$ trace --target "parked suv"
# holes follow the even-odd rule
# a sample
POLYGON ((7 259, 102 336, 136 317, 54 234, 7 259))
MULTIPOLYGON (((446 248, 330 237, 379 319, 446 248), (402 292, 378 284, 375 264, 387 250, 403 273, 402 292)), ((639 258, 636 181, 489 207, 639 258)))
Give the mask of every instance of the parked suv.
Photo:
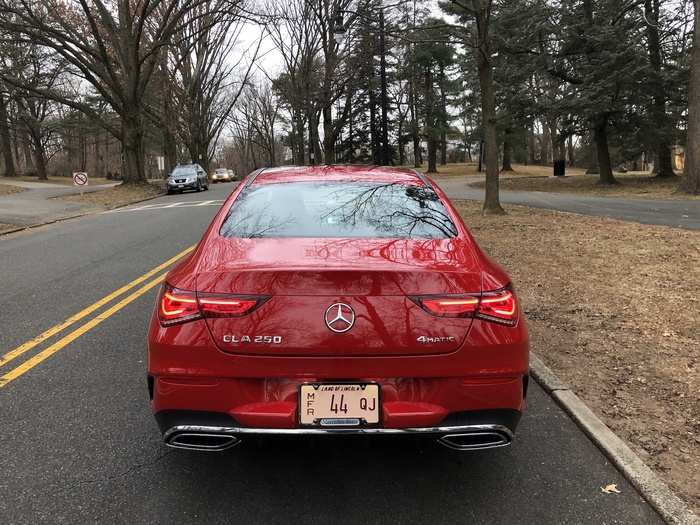
POLYGON ((193 190, 197 191, 208 190, 209 186, 209 180, 206 172, 200 165, 196 164, 179 165, 173 170, 167 180, 167 193, 170 194, 177 192, 181 193, 186 190, 193 190))

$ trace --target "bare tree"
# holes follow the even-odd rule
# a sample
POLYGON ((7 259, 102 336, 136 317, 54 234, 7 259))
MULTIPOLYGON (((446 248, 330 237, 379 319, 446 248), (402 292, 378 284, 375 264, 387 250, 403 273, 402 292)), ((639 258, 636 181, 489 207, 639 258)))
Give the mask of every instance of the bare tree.
POLYGON ((253 43, 250 58, 243 52, 235 62, 230 60, 242 40, 241 36, 246 26, 238 10, 222 4, 222 0, 204 0, 185 14, 181 28, 175 36, 176 43, 172 46, 176 88, 174 92, 176 102, 180 136, 189 151, 192 161, 201 163, 206 170, 214 152, 214 147, 233 109, 247 82, 260 47, 260 39, 253 43))
POLYGON ((273 95, 270 83, 249 84, 246 88, 240 108, 241 118, 246 120, 252 131, 249 135, 251 140, 266 152, 267 156, 266 166, 276 166, 278 162, 277 137, 275 128, 278 123, 280 110, 279 99, 273 95))
MULTIPOLYGON (((273 86, 282 98, 290 115, 291 126, 290 139, 295 164, 303 165, 305 161, 305 140, 307 124, 310 130, 314 123, 318 123, 316 116, 318 112, 314 86, 318 82, 320 67, 316 57, 320 50, 319 29, 314 19, 311 2, 303 0, 291 0, 287 2, 280 2, 269 0, 266 6, 268 21, 266 28, 282 58, 284 63, 283 73, 274 80, 273 86)), ((310 151, 313 151, 316 133, 310 131, 311 138, 309 142, 310 151)))
MULTIPOLYGON (((63 90, 27 86, 21 79, 4 72, 1 79, 7 83, 30 90, 37 95, 55 100, 81 112, 99 124, 121 142, 123 155, 122 174, 124 181, 136 183, 145 181, 144 116, 147 110, 145 95, 164 49, 181 30, 186 15, 207 0, 145 0, 138 2, 127 0, 34 0, 0 0, 0 31, 16 45, 37 45, 52 51, 70 66, 71 73, 92 87, 120 118, 120 125, 98 113, 81 97, 75 97, 63 90)), ((239 4, 241 0, 226 0, 221 7, 226 9, 239 4)))

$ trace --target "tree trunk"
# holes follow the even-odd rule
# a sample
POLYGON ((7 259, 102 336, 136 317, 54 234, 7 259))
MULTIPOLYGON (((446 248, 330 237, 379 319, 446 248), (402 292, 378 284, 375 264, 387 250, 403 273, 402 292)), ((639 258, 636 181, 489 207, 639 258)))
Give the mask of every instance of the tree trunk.
POLYGON ((528 164, 532 165, 536 164, 536 143, 534 129, 534 123, 531 123, 528 127, 528 164))
POLYGON ((575 163, 575 154, 573 142, 573 136, 569 135, 567 142, 568 158, 568 164, 570 167, 574 167, 575 163))
POLYGON ((22 146, 22 152, 24 159, 24 175, 36 175, 37 172, 32 155, 31 141, 30 134, 28 130, 22 126, 22 136, 21 140, 22 146))
POLYGON ((384 165, 388 165, 392 164, 388 136, 388 105, 387 83, 386 60, 385 26, 384 13, 384 9, 380 3, 379 12, 379 40, 380 47, 379 51, 380 55, 380 99, 381 121, 381 153, 380 164, 384 165))
POLYGON ((512 164, 511 165, 512 157, 512 134, 510 129, 505 129, 505 136, 503 144, 503 152, 502 167, 502 171, 513 171, 512 164))
POLYGON ((305 133, 305 121, 300 111, 295 111, 293 118, 295 128, 295 132, 294 134, 296 142, 296 149, 293 150, 294 162, 297 165, 305 165, 305 145, 304 141, 305 133))
POLYGON ((447 137, 446 133, 447 127, 447 104, 446 100, 445 77, 444 65, 441 64, 440 69, 439 85, 440 91, 440 144, 441 152, 440 165, 447 165, 447 137))
POLYGON ((4 161, 4 175, 8 177, 15 177, 17 174, 12 153, 12 148, 9 130, 7 107, 4 97, 0 92, 0 150, 1 148, 4 161))
POLYGON ((679 190, 690 194, 700 194, 700 0, 695 0, 694 44, 692 49, 690 62, 691 72, 689 87, 688 119, 687 140, 685 154, 685 176, 680 185, 679 190))
POLYGON ((437 144, 435 124, 435 112, 433 78, 432 72, 429 67, 425 72, 425 108, 426 114, 425 119, 426 135, 428 146, 428 168, 427 173, 437 173, 437 144))
POLYGON ((323 116, 323 130, 324 134, 323 143, 323 150, 324 164, 329 165, 335 163, 335 137, 332 116, 332 106, 329 104, 324 107, 322 112, 323 116))
POLYGON ((418 129, 418 118, 415 100, 415 81, 413 75, 409 84, 409 108, 411 121, 410 125, 413 149, 414 163, 414 167, 420 167, 422 164, 422 158, 420 148, 420 139, 418 129))
POLYGON ((610 157, 607 133, 608 119, 608 115, 601 115, 596 119, 594 133, 598 161, 599 175, 599 184, 612 185, 618 183, 613 174, 610 157))
POLYGON ((370 126, 370 134, 371 150, 372 162, 375 166, 381 164, 380 153, 381 142, 379 136, 379 131, 377 128, 377 110, 376 97, 373 86, 374 82, 370 80, 369 94, 370 126))
POLYGON ((486 171, 485 196, 483 207, 483 214, 501 214, 505 213, 500 204, 499 187, 498 150, 496 119, 494 76, 491 58, 489 27, 489 21, 490 9, 486 6, 482 6, 477 13, 478 39, 479 44, 475 50, 475 55, 478 66, 481 99, 482 119, 482 126, 484 130, 486 171))
POLYGON ((660 40, 658 27, 659 19, 659 0, 645 0, 644 5, 649 58, 653 72, 649 78, 649 87, 653 95, 649 112, 653 120, 651 134, 655 138, 657 161, 655 165, 656 176, 660 178, 669 178, 675 176, 671 159, 671 152, 666 134, 668 129, 668 120, 666 112, 666 102, 667 98, 663 81, 661 77, 661 63, 660 40))
POLYGON ((145 155, 143 137, 143 123, 137 112, 131 116, 122 118, 122 180, 127 184, 138 184, 146 182, 145 163, 145 155))

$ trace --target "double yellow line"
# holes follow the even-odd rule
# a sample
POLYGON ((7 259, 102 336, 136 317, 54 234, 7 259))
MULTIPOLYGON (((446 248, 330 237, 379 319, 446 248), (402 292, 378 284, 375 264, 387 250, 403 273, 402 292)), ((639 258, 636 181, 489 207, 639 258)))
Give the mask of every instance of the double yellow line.
POLYGON ((81 336, 137 299, 162 282, 166 274, 166 269, 193 250, 195 246, 191 246, 144 274, 102 298, 58 324, 52 327, 30 340, 0 356, 0 368, 20 357, 45 341, 93 313, 114 300, 145 282, 145 284, 134 291, 109 308, 88 321, 19 365, 0 376, 0 389, 21 376, 81 336))

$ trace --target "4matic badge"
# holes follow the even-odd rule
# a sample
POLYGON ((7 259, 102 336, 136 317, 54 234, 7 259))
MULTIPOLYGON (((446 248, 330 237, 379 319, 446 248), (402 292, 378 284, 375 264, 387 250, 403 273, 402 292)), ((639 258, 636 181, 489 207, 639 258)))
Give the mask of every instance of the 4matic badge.
POLYGON ((452 336, 437 337, 425 336, 421 336, 417 338, 417 342, 423 344, 428 344, 451 343, 456 343, 456 338, 452 336))

